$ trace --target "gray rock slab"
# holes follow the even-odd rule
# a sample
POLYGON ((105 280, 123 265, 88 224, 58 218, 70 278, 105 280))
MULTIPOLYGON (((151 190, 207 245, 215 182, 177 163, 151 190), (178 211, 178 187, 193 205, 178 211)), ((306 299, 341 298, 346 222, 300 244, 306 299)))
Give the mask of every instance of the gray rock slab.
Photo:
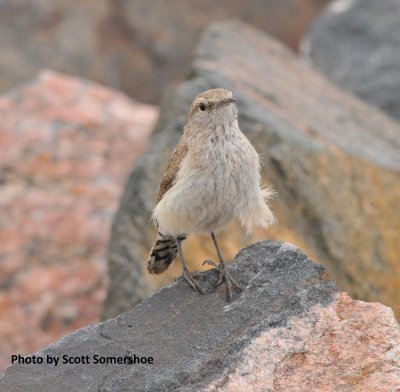
POLYGON ((376 106, 400 120, 400 1, 396 0, 338 0, 331 3, 314 22, 302 41, 301 46, 301 52, 303 56, 335 83, 351 91, 371 104, 376 106))
MULTIPOLYGON (((0 378, 0 390, 10 392, 105 391, 198 391, 235 366, 241 359, 241 354, 246 346, 263 331, 286 325, 294 316, 302 316, 314 305, 326 306, 333 301, 337 290, 334 283, 327 276, 323 267, 312 262, 294 246, 287 243, 264 241, 252 245, 240 251, 235 260, 228 268, 241 282, 244 291, 236 294, 230 304, 225 301, 225 288, 221 285, 215 293, 201 294, 195 292, 182 280, 164 288, 132 309, 115 318, 77 331, 48 346, 34 355, 43 356, 88 356, 91 360, 95 354, 102 356, 113 356, 136 355, 154 358, 154 364, 138 365, 123 364, 107 365, 84 364, 68 365, 11 365, 0 378)), ((211 292, 217 281, 217 271, 208 271, 197 276, 202 286, 211 292)))

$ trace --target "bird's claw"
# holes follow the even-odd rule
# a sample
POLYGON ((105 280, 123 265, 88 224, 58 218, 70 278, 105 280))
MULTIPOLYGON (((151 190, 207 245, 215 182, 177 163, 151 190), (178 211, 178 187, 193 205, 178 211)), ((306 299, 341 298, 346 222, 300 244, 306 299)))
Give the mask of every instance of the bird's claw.
POLYGON ((218 265, 214 261, 210 260, 205 260, 202 265, 209 265, 213 267, 219 272, 219 276, 218 278, 217 285, 215 286, 219 286, 223 281, 225 281, 227 289, 227 297, 228 301, 230 301, 232 297, 233 288, 235 287, 239 290, 243 290, 242 289, 240 285, 228 272, 226 268, 225 263, 221 261, 218 265))
POLYGON ((199 293, 203 294, 205 293, 193 276, 187 269, 185 269, 180 276, 175 279, 176 281, 181 279, 185 279, 190 286, 196 291, 201 292, 199 293))

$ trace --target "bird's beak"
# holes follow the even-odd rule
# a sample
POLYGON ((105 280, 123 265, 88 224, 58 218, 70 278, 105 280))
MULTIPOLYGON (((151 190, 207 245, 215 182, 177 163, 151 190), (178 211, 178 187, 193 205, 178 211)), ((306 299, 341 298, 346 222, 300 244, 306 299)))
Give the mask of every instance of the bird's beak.
POLYGON ((220 100, 220 105, 223 105, 228 104, 233 102, 234 104, 236 101, 236 99, 232 97, 231 98, 227 98, 221 101, 220 100))

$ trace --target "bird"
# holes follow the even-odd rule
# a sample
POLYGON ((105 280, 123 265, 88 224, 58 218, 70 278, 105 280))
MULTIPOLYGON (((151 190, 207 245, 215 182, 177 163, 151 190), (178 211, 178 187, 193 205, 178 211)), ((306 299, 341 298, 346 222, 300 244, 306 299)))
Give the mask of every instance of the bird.
POLYGON ((152 219, 158 231, 155 243, 150 252, 147 264, 147 268, 150 273, 157 274, 163 273, 178 255, 181 263, 182 276, 194 290, 204 293, 199 283, 187 267, 182 248, 182 242, 190 235, 203 232, 210 234, 218 256, 219 264, 207 259, 203 264, 209 264, 219 272, 217 286, 225 281, 228 301, 232 298, 234 288, 241 290, 240 284, 227 270, 215 234, 236 217, 249 232, 254 226, 267 227, 276 221, 268 202, 274 194, 273 188, 261 186, 260 157, 251 143, 239 128, 236 100, 231 91, 220 87, 202 92, 194 97, 183 133, 166 166, 157 194, 152 219))

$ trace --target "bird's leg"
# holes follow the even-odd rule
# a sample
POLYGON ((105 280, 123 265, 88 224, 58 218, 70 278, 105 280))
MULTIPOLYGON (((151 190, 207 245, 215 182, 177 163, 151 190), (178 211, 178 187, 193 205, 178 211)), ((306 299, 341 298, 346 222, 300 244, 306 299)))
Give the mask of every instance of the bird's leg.
POLYGON ((225 280, 226 285, 227 289, 227 296, 229 301, 232 297, 232 292, 233 286, 241 290, 241 287, 237 281, 229 274, 227 270, 221 253, 214 233, 212 231, 211 236, 216 249, 219 260, 219 264, 217 264, 211 260, 207 260, 203 262, 203 265, 206 264, 213 266, 219 272, 219 276, 217 286, 225 280))
POLYGON ((187 268, 184 258, 182 249, 181 244, 181 240, 178 236, 178 238, 176 238, 176 242, 178 250, 180 260, 182 269, 182 273, 181 277, 183 277, 194 290, 198 291, 203 294, 204 292, 187 268))

